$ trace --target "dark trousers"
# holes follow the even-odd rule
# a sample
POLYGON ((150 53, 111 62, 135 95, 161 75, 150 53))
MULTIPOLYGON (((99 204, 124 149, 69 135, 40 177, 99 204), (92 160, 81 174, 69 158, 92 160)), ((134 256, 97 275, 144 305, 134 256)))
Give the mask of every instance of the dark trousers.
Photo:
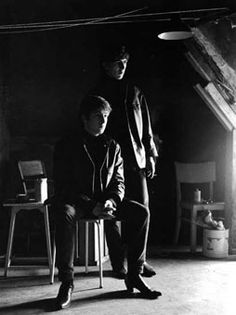
MULTIPOLYGON (((113 270, 117 271, 121 269, 124 265, 125 258, 126 254, 126 242, 125 238, 126 234, 124 230, 124 222, 121 223, 121 230, 118 222, 114 221, 105 221, 105 231, 109 254, 110 259, 113 270)), ((145 206, 148 212, 148 216, 150 216, 148 207, 149 201, 149 197, 145 172, 144 170, 125 170, 125 176, 126 198, 137 202, 145 206)), ((147 235, 149 228, 149 222, 148 220, 147 231, 147 235)))
POLYGON ((133 200, 142 204, 148 208, 149 206, 149 195, 148 191, 146 175, 146 171, 143 169, 137 170, 133 170, 125 169, 124 173, 125 179, 125 197, 130 200, 133 200))
MULTIPOLYGON (((116 214, 118 220, 122 220, 123 224, 123 233, 127 247, 128 272, 137 274, 141 271, 143 263, 145 259, 149 220, 149 213, 148 208, 134 201, 124 200, 117 209, 116 214)), ((76 207, 68 204, 57 205, 56 224, 57 265, 59 272, 59 281, 68 281, 73 280, 73 273, 74 250, 75 246, 74 231, 75 223, 77 218, 76 207)))

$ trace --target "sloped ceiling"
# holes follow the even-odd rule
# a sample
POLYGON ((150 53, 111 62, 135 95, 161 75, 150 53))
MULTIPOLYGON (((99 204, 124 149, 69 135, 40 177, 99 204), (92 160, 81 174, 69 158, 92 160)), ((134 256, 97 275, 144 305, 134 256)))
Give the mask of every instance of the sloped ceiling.
POLYGON ((224 17, 219 19, 215 19, 192 29, 194 35, 192 41, 187 45, 190 51, 187 56, 196 69, 209 83, 203 88, 198 84, 196 89, 210 107, 217 117, 229 131, 236 128, 236 66, 235 62, 236 44, 235 13, 224 17))

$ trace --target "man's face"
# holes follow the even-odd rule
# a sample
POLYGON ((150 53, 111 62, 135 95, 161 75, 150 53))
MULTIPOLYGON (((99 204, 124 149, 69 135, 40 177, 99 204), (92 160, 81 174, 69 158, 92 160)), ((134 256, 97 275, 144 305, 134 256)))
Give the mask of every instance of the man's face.
POLYGON ((117 80, 121 80, 124 76, 127 66, 128 60, 126 59, 122 59, 120 60, 109 62, 105 62, 104 61, 103 66, 107 75, 117 80))
POLYGON ((94 136, 98 136, 102 134, 105 130, 110 112, 106 110, 102 109, 99 110, 91 112, 88 118, 87 119, 84 115, 83 117, 83 121, 85 130, 90 134, 94 136))

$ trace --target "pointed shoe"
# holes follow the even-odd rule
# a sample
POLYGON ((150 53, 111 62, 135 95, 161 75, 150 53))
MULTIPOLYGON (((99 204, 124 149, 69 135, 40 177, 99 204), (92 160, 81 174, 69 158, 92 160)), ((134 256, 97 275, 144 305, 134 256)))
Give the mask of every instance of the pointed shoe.
POLYGON ((146 277, 152 277, 156 275, 156 272, 153 267, 146 262, 143 265, 143 270, 141 274, 141 276, 146 277))
POLYGON ((161 292, 153 290, 147 285, 139 274, 135 275, 130 276, 129 274, 125 280, 125 284, 127 288, 128 293, 133 293, 134 291, 134 289, 137 289, 139 291, 140 291, 141 296, 148 299, 156 299, 160 296, 162 295, 161 292))
POLYGON ((57 309, 64 309, 69 307, 71 303, 72 292, 73 292, 74 287, 73 283, 69 282, 62 282, 61 286, 60 286, 58 294, 56 298, 56 305, 57 309))

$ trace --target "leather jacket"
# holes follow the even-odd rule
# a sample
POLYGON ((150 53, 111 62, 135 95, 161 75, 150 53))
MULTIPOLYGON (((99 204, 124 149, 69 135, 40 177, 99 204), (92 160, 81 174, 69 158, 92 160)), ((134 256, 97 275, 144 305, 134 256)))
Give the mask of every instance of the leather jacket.
POLYGON ((138 168, 142 169, 146 167, 146 158, 151 156, 155 158, 158 156, 157 150, 153 138, 153 134, 151 124, 150 116, 145 96, 143 94, 138 87, 127 84, 126 86, 125 107, 127 116, 128 128, 130 137, 132 144, 138 168))
POLYGON ((123 160, 120 151, 120 147, 113 139, 109 138, 103 134, 100 137, 101 149, 104 154, 102 158, 103 161, 100 170, 95 170, 95 165, 88 148, 85 137, 80 133, 76 135, 65 139, 56 144, 54 154, 54 169, 53 174, 55 186, 55 196, 56 200, 65 203, 87 207, 89 203, 90 208, 94 206, 97 201, 104 201, 108 199, 112 199, 116 205, 122 201, 124 196, 124 187, 123 160), (100 175, 100 180, 101 200, 94 200, 94 193, 95 171, 98 171, 100 175))
POLYGON ((125 167, 143 169, 146 167, 146 158, 151 156, 155 158, 158 156, 157 148, 154 142, 149 111, 145 97, 139 88, 133 84, 123 79, 120 81, 104 76, 98 86, 90 92, 99 95, 105 98, 110 103, 113 110, 110 116, 107 127, 106 132, 120 144, 125 165, 125 167), (123 116, 116 117, 116 107, 119 106, 126 112, 121 115, 123 116))

